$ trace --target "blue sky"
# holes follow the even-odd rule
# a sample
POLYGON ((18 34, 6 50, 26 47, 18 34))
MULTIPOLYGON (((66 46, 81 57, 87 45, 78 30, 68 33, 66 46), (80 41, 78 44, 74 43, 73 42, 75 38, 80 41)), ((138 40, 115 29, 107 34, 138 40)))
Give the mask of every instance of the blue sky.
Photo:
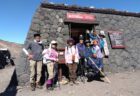
MULTIPOLYGON (((35 12, 36 9, 39 5, 42 0, 0 0, 0 39, 2 39, 8 41, 19 43, 24 43, 25 39, 31 23, 32 17, 35 12)), ((97 8, 111 8, 119 10, 126 10, 132 12, 140 12, 140 0, 48 0, 49 2, 60 3, 65 3, 69 5, 78 4, 76 5, 83 6, 93 6, 97 8)))

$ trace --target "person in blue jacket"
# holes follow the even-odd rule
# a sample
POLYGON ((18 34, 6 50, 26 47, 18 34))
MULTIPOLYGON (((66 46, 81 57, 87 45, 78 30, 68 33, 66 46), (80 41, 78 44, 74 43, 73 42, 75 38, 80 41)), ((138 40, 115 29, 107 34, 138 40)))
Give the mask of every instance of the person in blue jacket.
POLYGON ((92 31, 94 32, 92 33, 88 30, 86 30, 86 32, 89 36, 91 42, 94 40, 99 40, 100 37, 99 36, 96 31, 92 31))
POLYGON ((96 56, 94 56, 94 51, 92 50, 93 49, 93 46, 91 46, 91 43, 90 40, 87 40, 85 42, 86 43, 86 48, 85 49, 86 66, 87 68, 86 69, 87 69, 86 77, 88 78, 88 81, 92 81, 93 79, 95 77, 98 72, 97 68, 95 66, 92 62, 91 60, 93 60, 93 62, 95 62, 95 64, 98 64, 98 59, 96 58, 96 56), (89 58, 91 58, 89 59, 89 58), (90 60, 90 59, 92 59, 90 60))
POLYGON ((79 56, 79 62, 77 71, 77 75, 80 76, 84 76, 85 74, 84 70, 85 64, 85 48, 84 39, 83 35, 80 35, 79 38, 79 43, 76 44, 77 50, 78 48, 79 56))
POLYGON ((94 64, 92 64, 91 60, 88 59, 90 58, 96 63, 97 63, 97 59, 94 57, 94 53, 92 49, 93 49, 91 45, 91 42, 88 40, 85 41, 86 45, 85 52, 85 57, 87 61, 87 65, 94 69, 95 68, 94 64))
POLYGON ((90 57, 92 57, 92 53, 91 46, 90 42, 91 44, 90 40, 86 40, 85 43, 86 47, 85 48, 85 58, 88 59, 90 57))
POLYGON ((105 34, 104 31, 100 31, 99 36, 100 37, 98 43, 99 41, 99 46, 101 50, 102 53, 103 51, 105 42, 104 42, 103 38, 105 38, 105 34))

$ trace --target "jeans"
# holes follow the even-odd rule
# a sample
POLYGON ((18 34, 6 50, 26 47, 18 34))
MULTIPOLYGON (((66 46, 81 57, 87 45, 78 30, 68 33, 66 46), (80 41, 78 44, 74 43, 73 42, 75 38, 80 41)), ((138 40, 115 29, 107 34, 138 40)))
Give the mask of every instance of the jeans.
POLYGON ((103 68, 103 58, 98 58, 98 65, 97 63, 98 68, 103 68))

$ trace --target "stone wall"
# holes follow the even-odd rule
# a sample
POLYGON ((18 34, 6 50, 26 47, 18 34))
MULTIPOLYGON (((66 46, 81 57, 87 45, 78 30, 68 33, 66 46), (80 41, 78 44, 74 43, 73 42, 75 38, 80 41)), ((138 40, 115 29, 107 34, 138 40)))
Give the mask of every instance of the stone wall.
MULTIPOLYGON (((110 72, 115 72, 132 71, 136 69, 140 69, 140 41, 140 27, 139 29, 140 21, 140 17, 124 16, 110 14, 94 13, 90 13, 96 16, 97 21, 99 21, 99 26, 96 27, 97 30, 105 30, 109 48, 110 54, 109 58, 104 59, 105 69, 105 71, 110 72), (110 44, 108 36, 106 30, 115 30, 124 32, 126 49, 112 49, 110 44)), ((59 45, 59 48, 63 48, 66 43, 67 38, 68 40, 69 34, 69 30, 68 25, 64 24, 64 19, 67 12, 67 10, 61 10, 45 8, 39 7, 33 17, 32 21, 31 26, 27 35, 27 38, 25 43, 31 40, 33 40, 33 34, 38 33, 40 33, 44 42, 48 45, 49 42, 54 39, 58 41, 59 45)), ((26 82, 29 81, 29 66, 26 60, 24 54, 20 54, 25 58, 21 60, 22 63, 17 64, 17 73, 20 85, 25 85, 26 82)), ((74 11, 68 11, 71 12, 76 12, 74 11)))

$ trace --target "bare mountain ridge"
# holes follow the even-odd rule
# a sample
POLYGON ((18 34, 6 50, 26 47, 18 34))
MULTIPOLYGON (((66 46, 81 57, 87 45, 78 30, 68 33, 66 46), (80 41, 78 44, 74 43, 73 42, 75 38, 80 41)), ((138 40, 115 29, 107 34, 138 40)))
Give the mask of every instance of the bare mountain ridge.
POLYGON ((0 48, 7 48, 11 53, 12 57, 18 57, 21 51, 23 45, 21 44, 16 43, 2 40, 0 40, 0 48))

